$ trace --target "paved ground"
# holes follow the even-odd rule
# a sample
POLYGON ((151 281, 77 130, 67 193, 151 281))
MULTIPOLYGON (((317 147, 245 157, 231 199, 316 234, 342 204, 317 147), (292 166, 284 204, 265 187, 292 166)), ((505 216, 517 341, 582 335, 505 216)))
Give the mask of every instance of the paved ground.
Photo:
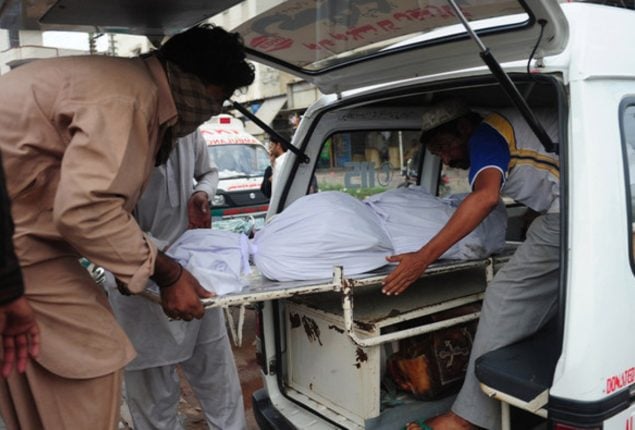
MULTIPOLYGON (((238 347, 233 344, 233 350, 243 392, 248 430, 257 430, 258 426, 256 424, 251 405, 251 394, 256 390, 262 387, 259 368, 256 362, 255 345, 255 311, 247 308, 244 322, 242 346, 238 347)), ((185 430, 208 430, 201 413, 200 407, 187 383, 182 383, 182 396, 179 409, 185 418, 185 430)), ((237 320, 237 312, 234 312, 235 317, 237 320)))

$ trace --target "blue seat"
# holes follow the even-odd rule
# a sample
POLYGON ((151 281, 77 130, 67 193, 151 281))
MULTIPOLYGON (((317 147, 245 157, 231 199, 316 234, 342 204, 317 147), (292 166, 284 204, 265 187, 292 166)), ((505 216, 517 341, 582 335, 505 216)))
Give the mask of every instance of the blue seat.
POLYGON ((551 387, 556 364, 561 352, 561 339, 557 325, 554 321, 532 336, 528 338, 508 346, 485 354, 477 359, 475 365, 475 373, 481 383, 497 391, 525 402, 529 403, 551 387))

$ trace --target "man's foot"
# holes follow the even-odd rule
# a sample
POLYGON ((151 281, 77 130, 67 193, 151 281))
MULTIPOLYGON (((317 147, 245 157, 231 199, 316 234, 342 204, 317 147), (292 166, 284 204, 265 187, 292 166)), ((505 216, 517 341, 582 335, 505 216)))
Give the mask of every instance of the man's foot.
POLYGON ((405 430, 426 430, 430 429, 435 430, 475 430, 478 428, 452 412, 448 412, 444 414, 426 421, 423 426, 415 422, 410 423, 406 425, 405 430))

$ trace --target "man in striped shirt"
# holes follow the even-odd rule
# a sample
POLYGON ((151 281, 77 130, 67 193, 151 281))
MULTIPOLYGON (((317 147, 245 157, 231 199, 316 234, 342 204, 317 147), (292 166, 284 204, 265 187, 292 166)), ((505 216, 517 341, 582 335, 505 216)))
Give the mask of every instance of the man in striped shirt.
MULTIPOLYGON (((504 110, 483 116, 471 110, 459 99, 446 99, 431 107, 423 116, 421 141, 432 154, 439 156, 446 166, 469 169, 468 179, 472 190, 439 233, 415 252, 391 256, 388 261, 400 264, 384 281, 383 292, 388 295, 400 294, 422 275, 428 266, 439 258, 444 252, 474 229, 497 205, 502 195, 510 197, 542 215, 533 221, 525 240, 508 263, 498 271, 486 292, 464 384, 450 412, 430 420, 424 425, 435 430, 472 429, 479 427, 490 429, 498 427, 500 420, 499 402, 483 394, 474 372, 475 359, 487 352, 509 345, 534 333, 556 314, 558 293, 560 232, 559 203, 559 162, 557 154, 546 152, 524 119, 514 110, 504 110)), ((556 141, 558 118, 554 111, 536 111, 536 116, 552 139, 556 141)))

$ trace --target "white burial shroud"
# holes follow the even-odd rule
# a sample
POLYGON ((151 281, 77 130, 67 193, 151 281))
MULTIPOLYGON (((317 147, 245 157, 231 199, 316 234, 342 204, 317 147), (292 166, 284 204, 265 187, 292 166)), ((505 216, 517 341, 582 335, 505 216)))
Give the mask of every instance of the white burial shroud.
MULTIPOLYGON (((434 196, 421 187, 414 186, 406 188, 398 188, 368 197, 364 202, 380 217, 383 226, 390 236, 396 254, 417 251, 438 233, 448 221, 465 195, 452 196, 444 199, 434 196)), ((507 217, 505 207, 502 201, 478 227, 443 254, 440 258, 465 260, 484 258, 503 249, 505 242, 505 235, 507 224, 507 217)))
POLYGON ((371 271, 387 264, 385 257, 394 254, 390 239, 382 227, 380 221, 370 208, 357 199, 342 192, 329 191, 304 196, 294 202, 282 212, 274 217, 257 233, 252 241, 253 261, 262 274, 271 279, 280 281, 301 280, 320 280, 332 278, 334 266, 342 266, 345 274, 354 275, 371 271))
MULTIPOLYGON (((331 191, 308 195, 298 199, 282 212, 274 217, 249 241, 244 234, 206 229, 188 230, 168 249, 168 254, 176 259, 209 290, 221 295, 242 290, 247 284, 241 276, 250 272, 249 261, 250 257, 262 274, 270 279, 281 281, 331 279, 334 266, 342 266, 345 274, 354 275, 368 272, 386 265, 386 257, 394 254, 416 251, 438 233, 455 211, 463 196, 456 196, 444 199, 433 196, 420 187, 396 189, 372 196, 362 202, 346 193, 331 191)), ((486 257, 504 248, 507 221, 505 207, 502 203, 472 232, 441 256, 447 259, 476 259, 486 257)))
POLYGON ((250 272, 249 259, 249 247, 248 238, 244 234, 210 229, 194 229, 185 231, 168 249, 167 254, 175 259, 193 275, 203 287, 219 296, 242 290, 247 284, 241 276, 250 272))

